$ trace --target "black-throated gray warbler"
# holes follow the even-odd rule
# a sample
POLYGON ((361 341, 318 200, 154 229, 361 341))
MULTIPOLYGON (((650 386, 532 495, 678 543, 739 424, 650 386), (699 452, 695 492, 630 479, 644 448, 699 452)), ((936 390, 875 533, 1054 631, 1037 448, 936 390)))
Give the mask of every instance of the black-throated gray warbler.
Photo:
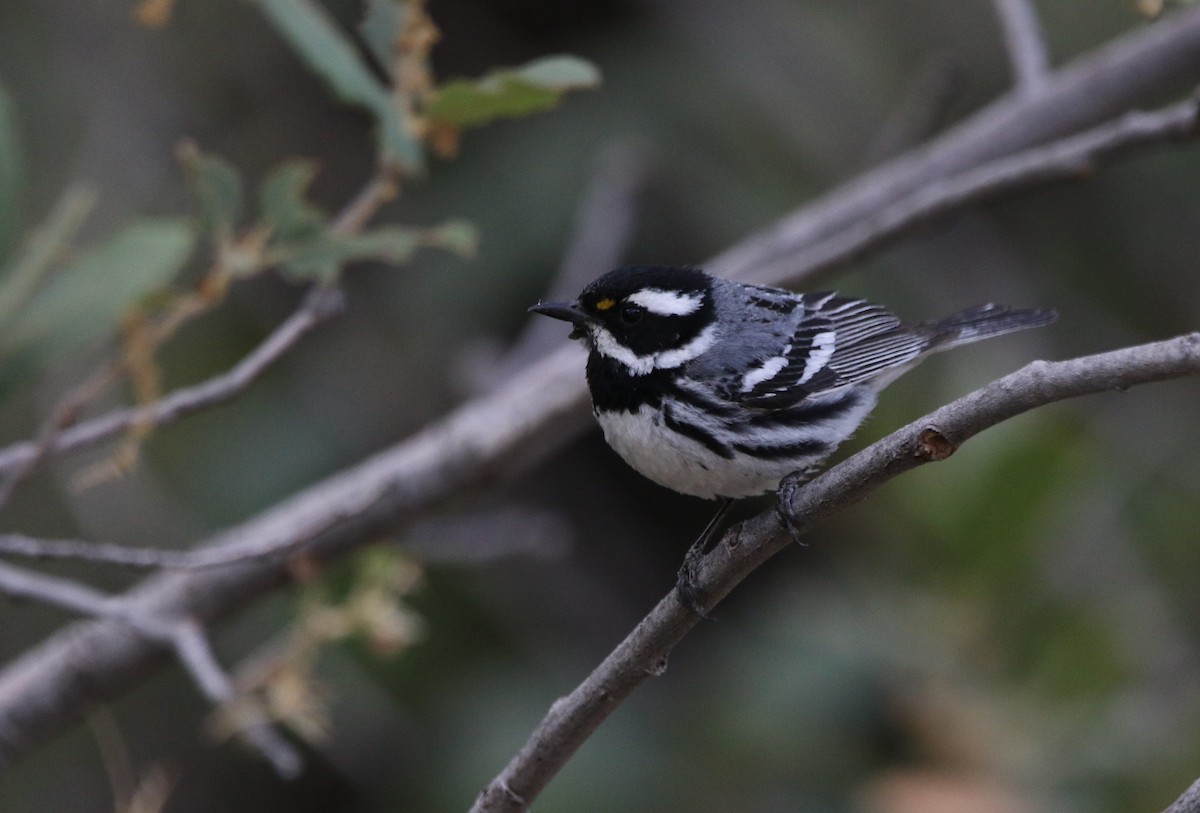
POLYGON ((849 438, 875 405, 879 391, 932 352, 1047 323, 1057 318, 1053 309, 1015 310, 999 305, 981 305, 933 322, 905 323, 881 306, 827 292, 802 294, 715 278, 697 269, 649 266, 619 268, 590 283, 576 301, 539 303, 529 310, 573 323, 572 338, 581 339, 590 350, 586 373, 595 415, 610 446, 639 473, 675 491, 704 498, 737 499, 776 490, 785 476, 813 469, 849 438))

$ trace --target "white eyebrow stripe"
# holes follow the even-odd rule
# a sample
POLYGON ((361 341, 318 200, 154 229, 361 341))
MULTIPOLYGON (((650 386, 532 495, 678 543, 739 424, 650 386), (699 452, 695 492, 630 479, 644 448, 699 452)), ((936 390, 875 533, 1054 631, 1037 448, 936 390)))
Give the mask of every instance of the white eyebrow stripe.
POLYGON ((626 301, 642 306, 652 313, 661 316, 685 316, 694 313, 703 305, 704 293, 692 294, 686 294, 679 292, 653 288, 648 288, 636 292, 628 296, 626 301))

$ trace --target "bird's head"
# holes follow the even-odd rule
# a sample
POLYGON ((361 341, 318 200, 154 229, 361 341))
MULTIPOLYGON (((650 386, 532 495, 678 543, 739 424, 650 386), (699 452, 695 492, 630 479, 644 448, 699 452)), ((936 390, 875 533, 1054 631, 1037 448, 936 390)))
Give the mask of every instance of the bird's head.
POLYGON ((713 301, 713 278, 696 269, 656 266, 623 267, 607 273, 588 285, 576 300, 568 302, 545 302, 531 307, 530 311, 570 322, 575 326, 570 337, 581 339, 595 352, 621 363, 635 374, 678 367, 709 349, 717 338, 716 312, 713 301))

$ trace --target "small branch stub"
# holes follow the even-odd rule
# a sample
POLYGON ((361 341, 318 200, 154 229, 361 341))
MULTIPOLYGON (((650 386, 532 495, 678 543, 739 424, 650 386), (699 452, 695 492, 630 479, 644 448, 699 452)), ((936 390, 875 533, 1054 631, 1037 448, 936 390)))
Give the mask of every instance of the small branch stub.
POLYGON ((930 426, 921 430, 917 439, 917 456, 922 459, 935 462, 945 460, 957 450, 957 446, 935 427, 930 426))

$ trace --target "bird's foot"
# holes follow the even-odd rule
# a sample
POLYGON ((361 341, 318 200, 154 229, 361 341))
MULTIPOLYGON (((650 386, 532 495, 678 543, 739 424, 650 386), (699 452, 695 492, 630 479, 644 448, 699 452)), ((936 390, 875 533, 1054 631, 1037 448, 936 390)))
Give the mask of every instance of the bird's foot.
POLYGON ((781 524, 797 544, 805 546, 806 542, 802 541, 802 536, 805 529, 792 507, 796 491, 803 486, 813 473, 812 469, 802 469, 787 475, 780 481, 776 496, 776 514, 781 524))
POLYGON ((676 587, 676 597, 680 604, 702 618, 711 619, 703 605, 704 594, 698 583, 699 572, 712 540, 717 536, 721 522, 732 508, 734 500, 726 499, 698 537, 689 548, 678 572, 676 587))
POLYGON ((705 552, 693 545, 687 553, 679 570, 675 589, 677 601, 684 607, 704 619, 712 619, 705 609, 703 600, 704 594, 698 583, 699 568, 703 560, 705 552))

